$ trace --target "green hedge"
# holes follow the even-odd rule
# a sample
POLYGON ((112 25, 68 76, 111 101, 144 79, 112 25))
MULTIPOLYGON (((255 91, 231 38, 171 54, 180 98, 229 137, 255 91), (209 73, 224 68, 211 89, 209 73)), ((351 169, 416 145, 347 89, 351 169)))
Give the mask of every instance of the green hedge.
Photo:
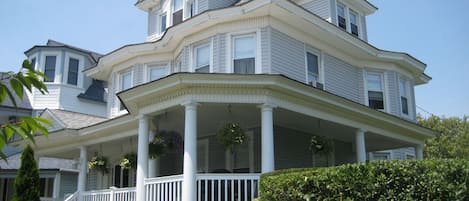
POLYGON ((298 169, 284 170, 261 175, 260 188, 260 201, 289 201, 314 200, 328 201, 353 200, 361 201, 372 200, 394 200, 398 201, 415 200, 434 200, 469 201, 469 162, 462 160, 410 160, 406 161, 380 161, 363 164, 355 164, 326 168, 298 169))

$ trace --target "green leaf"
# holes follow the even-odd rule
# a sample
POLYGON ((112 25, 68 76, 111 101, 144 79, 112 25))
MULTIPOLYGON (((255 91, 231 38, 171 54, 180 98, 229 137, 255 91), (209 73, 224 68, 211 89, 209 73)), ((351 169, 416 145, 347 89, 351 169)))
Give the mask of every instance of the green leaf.
POLYGON ((32 67, 32 66, 29 61, 30 60, 24 60, 22 64, 22 68, 31 69, 29 70, 34 70, 32 67))
POLYGON ((8 90, 4 84, 0 82, 0 103, 3 103, 5 101, 7 93, 7 89, 8 90))
POLYGON ((13 89, 18 97, 22 100, 24 96, 22 95, 24 95, 24 91, 23 86, 19 80, 15 79, 10 79, 10 84, 13 89))
POLYGON ((26 80, 22 73, 18 73, 16 76, 16 77, 21 83, 24 87, 26 87, 29 92, 32 92, 32 87, 30 82, 26 80))

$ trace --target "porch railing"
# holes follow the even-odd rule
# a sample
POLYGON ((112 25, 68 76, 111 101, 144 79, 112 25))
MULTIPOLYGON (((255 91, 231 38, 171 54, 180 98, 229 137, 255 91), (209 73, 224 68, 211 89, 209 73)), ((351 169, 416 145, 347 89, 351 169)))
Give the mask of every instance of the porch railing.
POLYGON ((79 193, 78 191, 72 194, 69 194, 65 195, 65 197, 64 201, 78 201, 78 197, 79 193))
POLYGON ((136 191, 134 187, 132 188, 123 188, 111 189, 92 191, 87 191, 82 193, 83 199, 83 201, 136 201, 136 191))
POLYGON ((197 177, 197 201, 251 201, 258 196, 259 174, 198 174, 197 177))
POLYGON ((182 187, 183 175, 175 175, 173 176, 159 177, 153 178, 149 178, 145 179, 145 186, 146 194, 145 196, 147 201, 182 201, 182 187))

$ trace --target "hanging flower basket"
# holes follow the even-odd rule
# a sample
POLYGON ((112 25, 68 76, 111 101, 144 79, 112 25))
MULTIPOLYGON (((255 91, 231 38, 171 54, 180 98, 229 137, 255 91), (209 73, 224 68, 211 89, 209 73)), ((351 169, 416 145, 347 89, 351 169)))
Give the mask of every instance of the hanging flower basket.
POLYGON ((220 143, 227 149, 232 150, 236 145, 240 145, 246 142, 247 139, 244 131, 240 126, 239 124, 235 123, 226 123, 222 128, 218 130, 217 134, 217 138, 220 143))
POLYGON ((311 138, 310 143, 310 149, 313 153, 314 154, 328 154, 331 150, 331 141, 322 136, 314 136, 314 134, 311 138))
POLYGON ((107 172, 107 163, 108 161, 106 157, 102 156, 95 156, 91 158, 91 159, 88 163, 88 168, 91 170, 97 170, 102 172, 105 173, 107 172))
POLYGON ((134 153, 129 153, 125 155, 124 156, 120 161, 120 163, 119 165, 124 169, 135 169, 137 165, 137 155, 134 153))
POLYGON ((160 131, 155 137, 152 142, 149 143, 149 156, 151 159, 155 159, 166 154, 167 153, 171 152, 175 153, 179 152, 182 148, 183 144, 183 141, 181 137, 177 132, 173 131, 160 131))

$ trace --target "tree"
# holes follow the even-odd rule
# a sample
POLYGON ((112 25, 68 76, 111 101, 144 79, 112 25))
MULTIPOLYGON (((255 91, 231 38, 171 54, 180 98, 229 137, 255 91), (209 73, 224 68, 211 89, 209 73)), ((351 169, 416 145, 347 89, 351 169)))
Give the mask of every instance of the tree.
POLYGON ((419 124, 423 126, 431 129, 437 132, 437 136, 426 141, 425 153, 427 158, 448 158, 465 159, 469 159, 469 116, 464 116, 463 118, 453 117, 448 118, 444 117, 433 116, 426 118, 424 118, 419 115, 417 118, 419 124))
MULTIPOLYGON (((16 97, 23 101, 25 92, 24 88, 30 92, 34 89, 36 89, 43 94, 48 92, 46 86, 42 80, 45 78, 44 74, 34 69, 27 59, 22 63, 22 68, 19 73, 8 72, 7 75, 2 78, 2 80, 8 80, 12 90, 11 90, 2 82, 0 82, 0 104, 2 104, 8 97, 15 107, 17 106, 16 97)), ((47 137, 48 133, 46 126, 51 125, 49 121, 43 118, 37 117, 20 117, 19 121, 6 123, 0 126, 0 150, 3 150, 4 146, 8 143, 15 134, 19 136, 24 140, 28 140, 34 143, 34 134, 41 133, 47 137)), ((6 157, 4 153, 0 151, 0 157, 6 161, 6 157)))
POLYGON ((15 201, 40 201, 40 182, 38 166, 36 161, 34 158, 34 152, 32 148, 28 145, 24 150, 21 157, 21 165, 14 183, 14 187, 15 191, 13 199, 15 201))

